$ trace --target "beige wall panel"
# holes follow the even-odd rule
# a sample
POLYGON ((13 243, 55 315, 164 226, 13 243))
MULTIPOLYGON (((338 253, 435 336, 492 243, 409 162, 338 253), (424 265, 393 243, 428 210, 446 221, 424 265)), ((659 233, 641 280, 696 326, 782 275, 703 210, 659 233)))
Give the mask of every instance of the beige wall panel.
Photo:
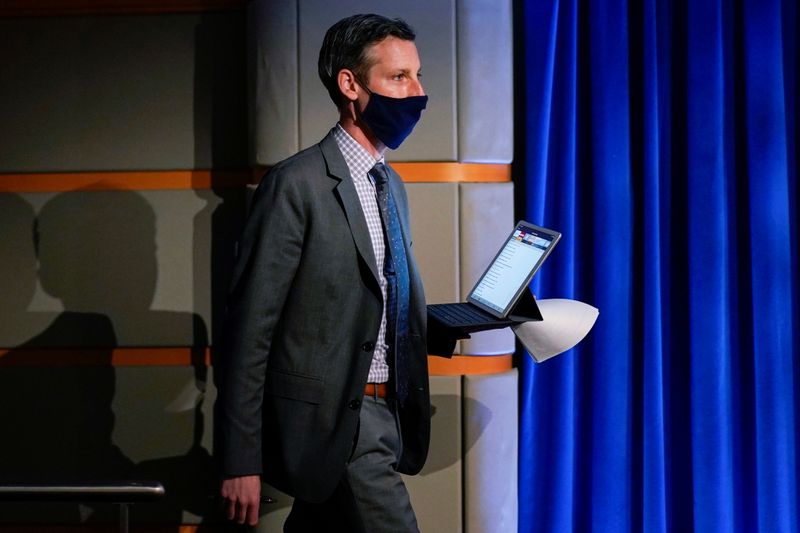
POLYGON ((414 252, 423 280, 428 303, 443 303, 459 301, 459 269, 458 265, 459 249, 458 226, 458 184, 442 184, 408 183, 406 187, 409 200, 414 252))
POLYGON ((377 13, 385 16, 404 18, 417 32, 416 42, 421 58, 424 87, 430 98, 427 108, 414 132, 397 151, 389 155, 390 161, 456 161, 456 60, 455 11, 454 0, 432 0, 425 2, 398 2, 390 0, 348 0, 333 3, 325 0, 303 0, 299 3, 300 147, 307 147, 319 141, 338 119, 335 107, 319 79, 317 72, 318 53, 326 30, 340 18, 359 13, 377 13))
POLYGON ((464 376, 464 426, 465 442, 470 444, 464 452, 465 499, 465 533, 517 533, 517 478, 518 448, 517 393, 518 389, 517 370, 512 370, 503 374, 464 376))
POLYGON ((462 489, 462 413, 461 376, 432 376, 430 380, 431 401, 433 409, 430 450, 425 466, 418 476, 404 476, 421 531, 457 533, 462 531, 463 500, 462 489))
POLYGON ((248 85, 250 112, 249 116, 250 124, 251 161, 259 165, 271 165, 299 151, 298 98, 298 34, 297 3, 292 1, 256 0, 248 4, 247 14, 248 38, 248 85))
MULTIPOLYGON (((500 248, 504 238, 512 231, 514 222, 513 183, 465 183, 460 186, 461 298, 465 298, 500 248)), ((492 355, 514 353, 515 343, 513 334, 509 328, 475 333, 470 340, 461 341, 461 353, 468 355, 492 355)))
POLYGON ((459 160, 464 162, 511 163, 513 156, 513 63, 512 8, 510 0, 459 0, 457 4, 458 36, 458 120, 459 160))
POLYGON ((202 14, 0 19, 3 78, 0 94, 0 172, 208 168, 212 166, 233 167, 247 164, 244 12, 202 14))
POLYGON ((163 191, 111 191, 11 194, 0 194, 0 204, 10 208, 0 214, 0 221, 7 237, 0 248, 0 264, 18 267, 2 277, 8 305, 3 306, 4 325, 0 329, 0 346, 180 346, 209 343, 213 312, 222 301, 234 243, 243 213, 243 190, 227 190, 220 197, 210 191, 163 191), (39 257, 36 262, 32 229, 34 213, 38 218, 39 257))

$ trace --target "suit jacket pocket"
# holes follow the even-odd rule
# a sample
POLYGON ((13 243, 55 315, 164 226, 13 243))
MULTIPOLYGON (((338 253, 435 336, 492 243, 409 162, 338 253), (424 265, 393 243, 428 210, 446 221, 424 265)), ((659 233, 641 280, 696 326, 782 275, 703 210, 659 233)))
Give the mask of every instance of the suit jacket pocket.
POLYGON ((265 392, 275 396, 316 404, 320 403, 324 390, 324 381, 316 377, 269 369, 267 372, 267 386, 265 392))

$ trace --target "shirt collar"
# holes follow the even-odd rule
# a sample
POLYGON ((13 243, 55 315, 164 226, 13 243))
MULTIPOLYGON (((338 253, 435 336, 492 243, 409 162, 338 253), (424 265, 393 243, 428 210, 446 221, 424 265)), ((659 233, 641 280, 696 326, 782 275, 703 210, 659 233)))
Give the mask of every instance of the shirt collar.
POLYGON ((338 122, 333 130, 334 138, 344 158, 353 179, 357 179, 367 175, 370 170, 378 163, 384 163, 384 157, 377 159, 365 148, 358 143, 338 122))

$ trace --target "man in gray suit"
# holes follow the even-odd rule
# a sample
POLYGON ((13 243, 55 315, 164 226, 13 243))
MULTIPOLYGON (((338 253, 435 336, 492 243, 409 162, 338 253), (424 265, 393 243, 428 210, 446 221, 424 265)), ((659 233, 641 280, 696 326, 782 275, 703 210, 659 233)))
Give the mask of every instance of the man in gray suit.
POLYGON ((257 522, 261 479, 296 497, 284 531, 330 531, 399 532, 419 530, 400 473, 417 474, 426 460, 430 433, 430 408, 426 342, 426 310, 423 289, 413 255, 405 189, 398 175, 382 162, 386 148, 396 148, 411 131, 428 101, 419 79, 420 63, 412 30, 405 22, 372 15, 357 15, 338 22, 327 31, 319 56, 319 75, 340 113, 338 125, 319 143, 276 165, 264 178, 255 195, 232 280, 220 363, 218 418, 223 476, 222 493, 230 520, 252 524, 257 522))

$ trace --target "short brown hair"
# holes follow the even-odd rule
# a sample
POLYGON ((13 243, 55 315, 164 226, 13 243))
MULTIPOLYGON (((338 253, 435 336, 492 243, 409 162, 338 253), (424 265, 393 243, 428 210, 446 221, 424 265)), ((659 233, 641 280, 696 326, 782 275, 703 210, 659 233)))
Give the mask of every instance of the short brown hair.
POLYGON ((343 103, 337 80, 338 73, 343 69, 350 69, 362 82, 366 82, 369 70, 373 63, 367 52, 370 46, 390 36, 413 42, 416 36, 412 28, 401 19, 393 19, 373 14, 360 14, 345 18, 334 24, 326 33, 320 50, 318 62, 318 73, 332 100, 338 107, 343 103))

